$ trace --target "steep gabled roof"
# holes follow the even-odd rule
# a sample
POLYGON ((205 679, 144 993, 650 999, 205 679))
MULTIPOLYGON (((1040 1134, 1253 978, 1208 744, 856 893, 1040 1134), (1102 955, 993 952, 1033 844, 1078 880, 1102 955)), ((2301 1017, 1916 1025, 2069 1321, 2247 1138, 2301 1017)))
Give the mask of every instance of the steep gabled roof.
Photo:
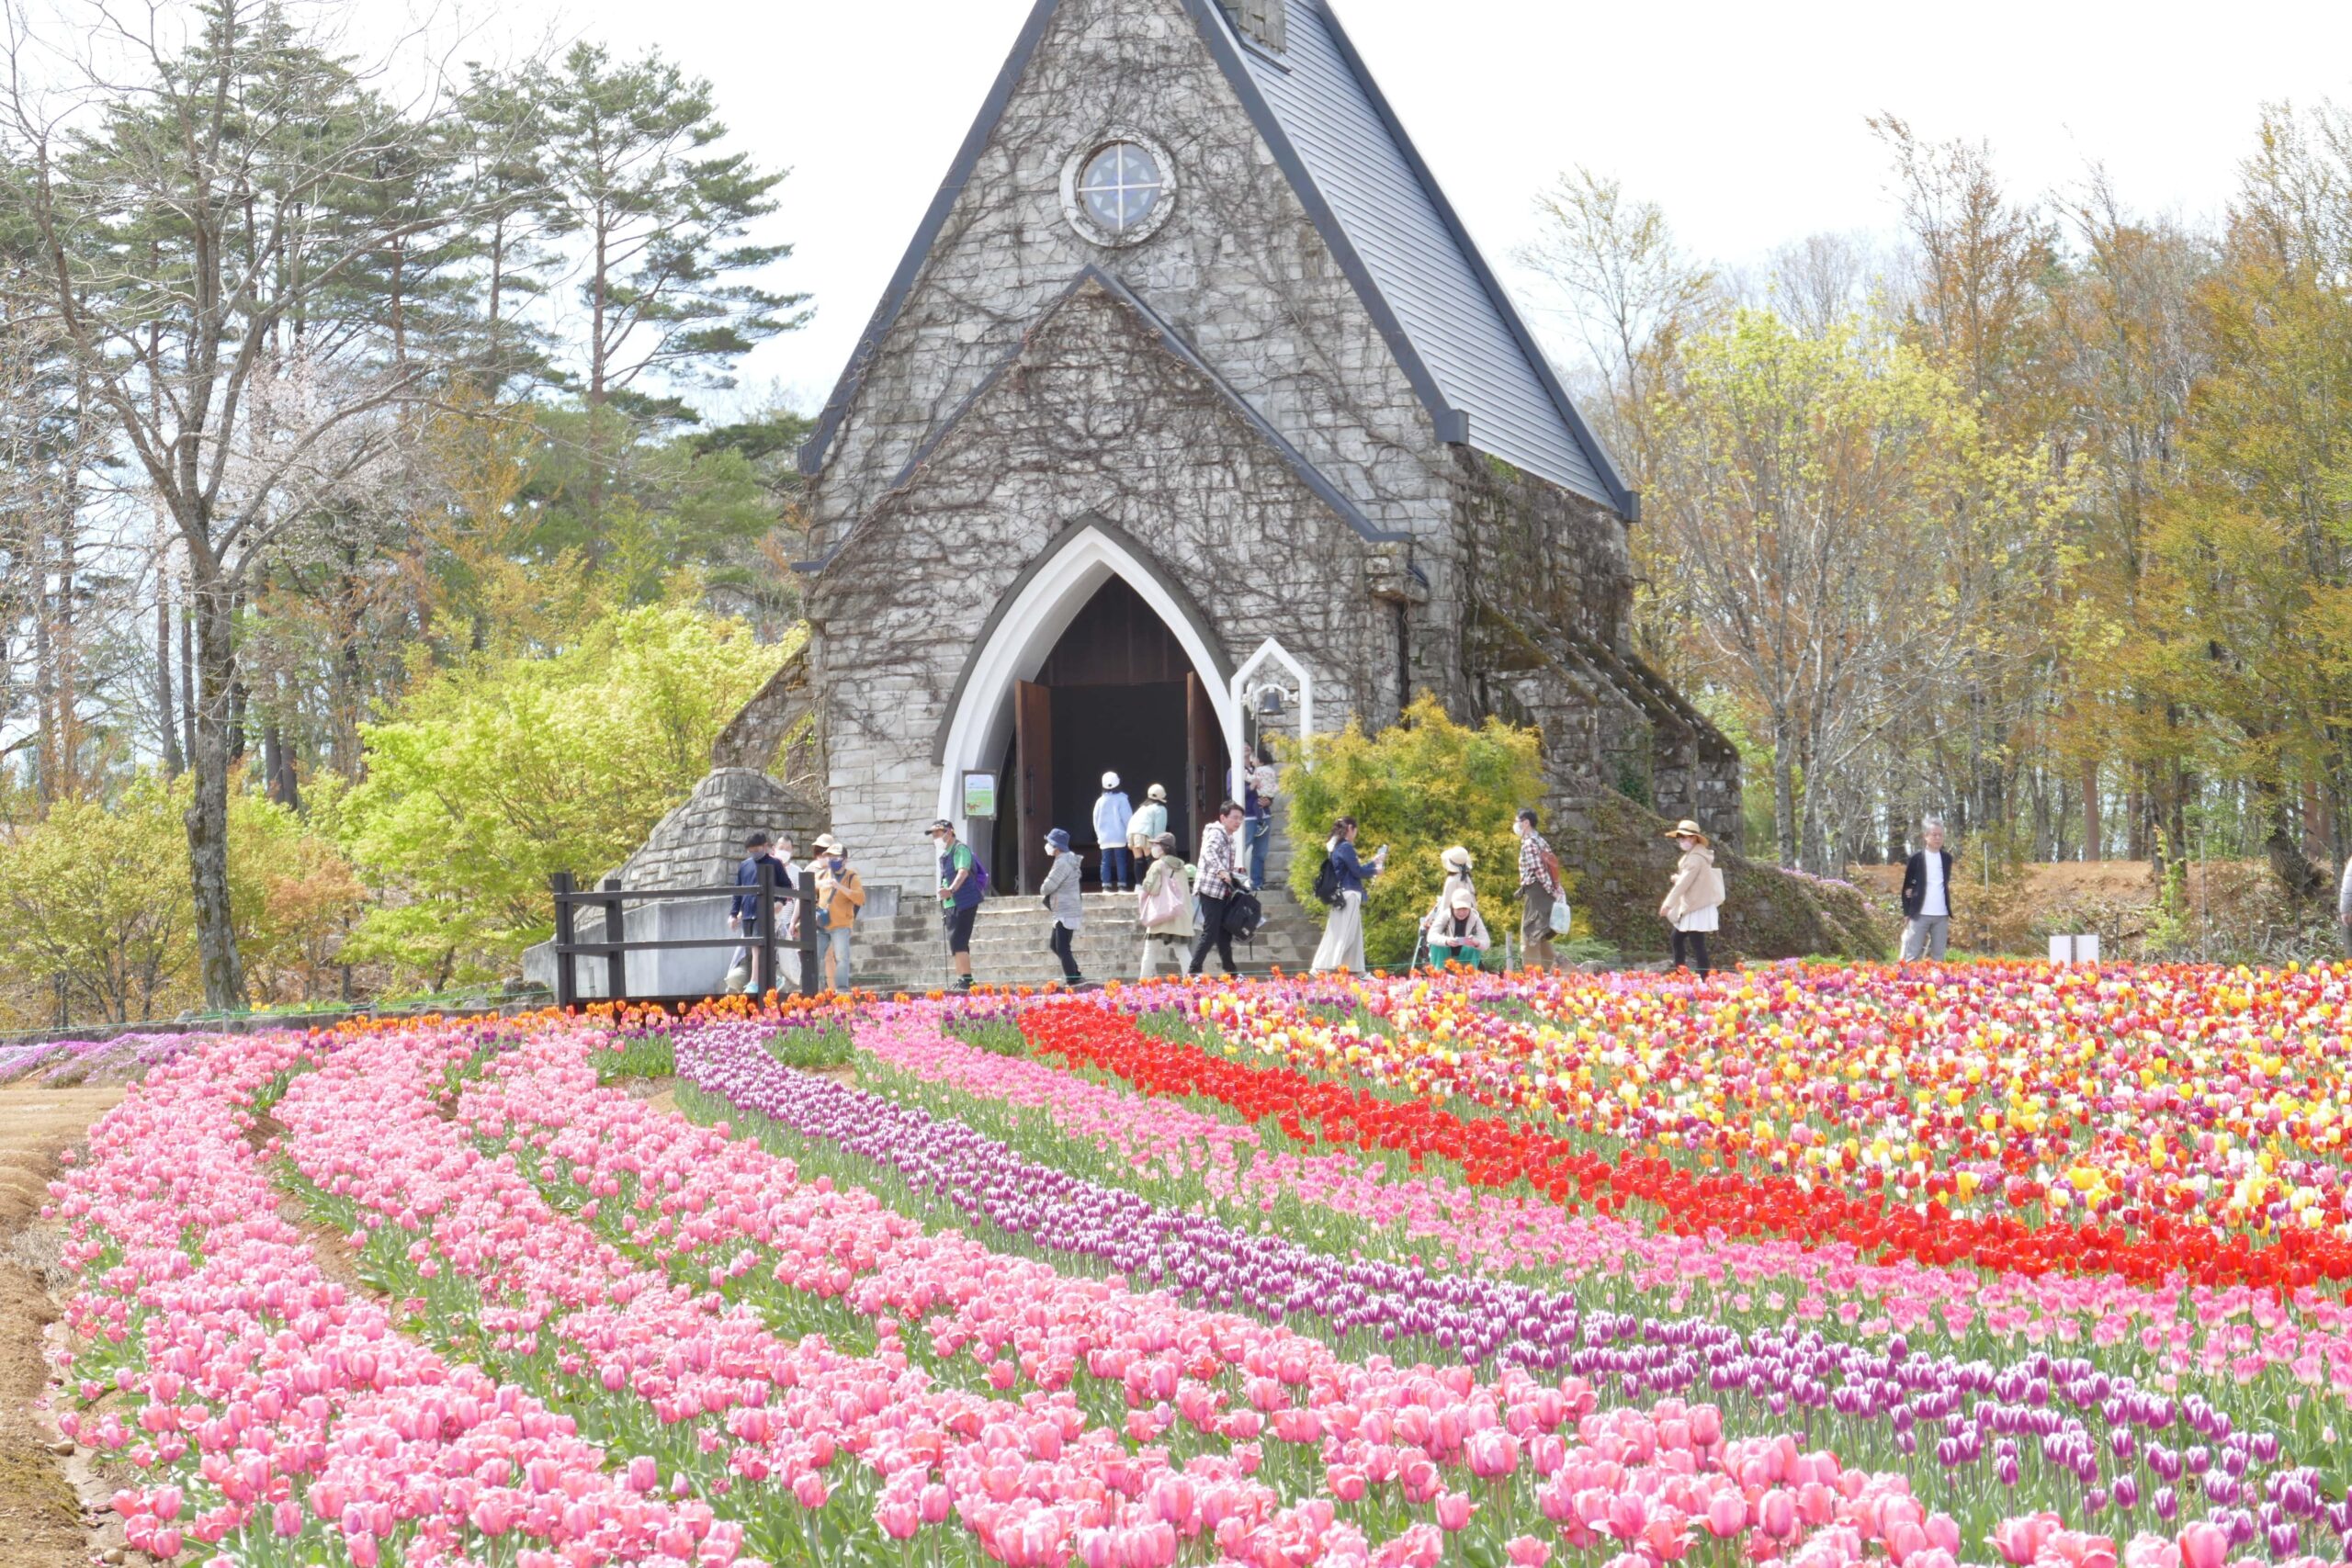
MULTIPOLYGON (((1466 444, 1634 518, 1637 501, 1576 409, 1521 315, 1487 265, 1323 0, 1287 0, 1287 49, 1277 57, 1236 36, 1216 0, 1182 0, 1233 88, 1427 408, 1442 439, 1466 444)), ((1060 2, 1039 0, 800 457, 803 473, 819 473, 872 357, 900 311, 921 269, 1060 2)))
POLYGON ((1188 340, 1120 279, 1092 264, 1081 269, 1029 326, 1020 340, 931 431, 881 495, 821 558, 793 563, 796 570, 813 575, 823 572, 914 478, 928 460, 1027 355, 1031 341, 1068 303, 1090 288, 1098 288, 1133 314, 1170 355, 1196 373, 1215 393, 1332 513, 1367 544, 1409 543, 1410 534, 1379 528, 1367 518, 1352 498, 1297 450, 1249 400, 1209 365, 1188 340))

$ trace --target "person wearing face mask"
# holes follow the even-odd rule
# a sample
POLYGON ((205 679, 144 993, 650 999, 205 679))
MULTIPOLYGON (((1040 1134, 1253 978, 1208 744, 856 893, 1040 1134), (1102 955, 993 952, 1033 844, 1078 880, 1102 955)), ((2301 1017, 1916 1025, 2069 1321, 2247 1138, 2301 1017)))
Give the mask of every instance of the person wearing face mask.
POLYGON ((814 840, 820 856, 815 870, 823 953, 823 984, 827 990, 842 991, 849 989, 854 928, 867 897, 858 874, 847 865, 845 847, 829 833, 814 840))

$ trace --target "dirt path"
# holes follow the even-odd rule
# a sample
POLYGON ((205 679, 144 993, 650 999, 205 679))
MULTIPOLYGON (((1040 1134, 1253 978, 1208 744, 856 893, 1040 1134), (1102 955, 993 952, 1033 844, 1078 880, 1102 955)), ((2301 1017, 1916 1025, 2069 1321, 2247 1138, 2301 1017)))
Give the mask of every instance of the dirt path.
POLYGON ((81 1141, 89 1124, 121 1099, 121 1087, 52 1089, 37 1086, 0 1086, 0 1562, 10 1568, 77 1568, 90 1561, 79 1502, 62 1457, 52 1450, 57 1435, 38 1407, 49 1380, 43 1355, 43 1330, 57 1315, 50 1292, 56 1258, 54 1236, 35 1224, 61 1152, 81 1141))

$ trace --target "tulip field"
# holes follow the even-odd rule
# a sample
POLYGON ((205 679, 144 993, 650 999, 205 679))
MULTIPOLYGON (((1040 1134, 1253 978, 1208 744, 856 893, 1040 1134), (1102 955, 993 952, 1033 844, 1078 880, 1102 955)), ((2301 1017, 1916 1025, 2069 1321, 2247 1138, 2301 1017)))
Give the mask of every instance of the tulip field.
MULTIPOLYGON (((112 1055, 140 1077, 49 1189, 66 1277, 51 1417, 105 1475, 127 1550, 192 1568, 594 1568, 601 1564, 1429 1565, 2209 1568, 2346 1562, 2352 1376, 2351 971, 1975 965, 1910 970, 1792 964, 1716 976, 1469 976, 1155 983, 1090 992, 796 1002, 177 1039, 112 1055)), ((14 1064, 34 1076, 80 1060, 52 1052, 14 1064)))

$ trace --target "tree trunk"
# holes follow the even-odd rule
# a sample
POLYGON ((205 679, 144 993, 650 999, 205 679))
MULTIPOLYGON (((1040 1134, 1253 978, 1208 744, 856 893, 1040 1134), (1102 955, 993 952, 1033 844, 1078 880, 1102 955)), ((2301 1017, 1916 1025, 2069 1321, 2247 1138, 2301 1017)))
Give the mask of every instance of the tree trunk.
POLYGON ((1776 852, 1782 867, 1794 867, 1800 850, 1797 814, 1793 726, 1783 720, 1775 723, 1773 770, 1776 852))
POLYGON ((231 708, 235 674, 230 591, 198 552, 192 552, 188 619, 195 623, 196 685, 190 701, 195 716, 195 740, 190 758, 195 786, 185 816, 199 964, 207 1006, 217 1010, 241 1010, 247 1001, 244 977, 233 927, 228 873, 228 780, 231 762, 231 708))
POLYGON ((180 718, 185 753, 192 765, 197 750, 198 721, 198 687, 191 602, 182 604, 179 628, 182 705, 180 718))
POLYGON ((2321 874, 2298 840, 2290 817, 2289 793, 2276 782, 2265 780, 2256 784, 2256 797, 2266 827, 2265 850, 2268 865, 2289 898, 2298 905, 2312 903, 2330 889, 2328 880, 2321 874))
POLYGON ((178 715, 174 694, 169 576, 159 569, 155 626, 156 682, 155 695, 162 747, 163 764, 167 777, 176 778, 185 768, 184 754, 181 748, 178 715))
POLYGON ((2101 810, 2098 764, 2095 760, 2082 762, 2080 778, 2083 821, 2083 860, 2095 863, 2103 858, 2101 810))

